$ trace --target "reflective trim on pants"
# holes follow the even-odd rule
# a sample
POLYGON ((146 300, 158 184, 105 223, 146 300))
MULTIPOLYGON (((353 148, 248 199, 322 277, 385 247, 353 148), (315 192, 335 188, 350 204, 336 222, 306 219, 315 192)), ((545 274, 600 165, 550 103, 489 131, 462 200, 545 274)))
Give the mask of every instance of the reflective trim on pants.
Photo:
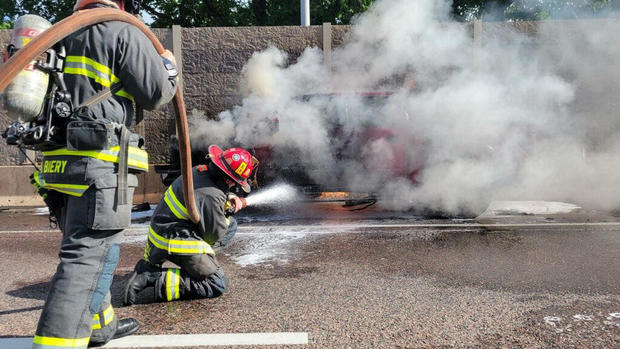
MULTIPOLYGON (((102 312, 103 314, 103 326, 107 326, 108 325, 113 321, 114 317, 114 310, 111 304, 102 312)), ((94 315, 92 328, 93 330, 97 330, 102 328, 101 318, 100 317, 100 313, 98 313, 94 315)))
POLYGON ((84 185, 61 183, 52 183, 46 182, 44 178, 44 174, 38 171, 34 171, 33 177, 36 183, 42 188, 54 190, 72 196, 81 197, 84 193, 90 186, 88 185, 84 185))
POLYGON ((37 336, 35 335, 33 343, 33 349, 54 348, 54 349, 67 348, 87 348, 89 341, 90 337, 78 338, 61 338, 49 337, 37 336))
POLYGON ((172 301, 176 300, 180 298, 180 291, 179 289, 181 281, 180 274, 180 269, 176 268, 168 268, 166 275, 166 293, 167 301, 172 301))

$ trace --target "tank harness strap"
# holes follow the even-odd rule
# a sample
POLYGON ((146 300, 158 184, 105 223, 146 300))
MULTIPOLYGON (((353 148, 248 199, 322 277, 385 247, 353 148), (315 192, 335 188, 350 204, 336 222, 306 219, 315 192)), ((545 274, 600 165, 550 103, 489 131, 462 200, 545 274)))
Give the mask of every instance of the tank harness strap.
POLYGON ((76 109, 78 115, 85 116, 87 112, 88 108, 101 102, 122 89, 122 83, 113 83, 109 88, 105 88, 94 95, 90 97, 76 109))

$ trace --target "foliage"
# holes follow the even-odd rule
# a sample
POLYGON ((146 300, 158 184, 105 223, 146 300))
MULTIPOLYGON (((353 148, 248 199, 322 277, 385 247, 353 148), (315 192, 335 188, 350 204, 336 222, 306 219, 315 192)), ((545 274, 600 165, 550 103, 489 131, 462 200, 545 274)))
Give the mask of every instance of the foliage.
MULTIPOLYGON (((165 27, 175 24, 183 26, 228 26, 251 25, 298 25, 300 21, 300 6, 298 0, 204 0, 200 1, 180 0, 144 0, 144 9, 155 19, 153 25, 159 27, 165 27)), ((375 0, 311 0, 311 24, 318 24, 329 22, 336 24, 348 24, 355 15, 368 9, 375 0)))
POLYGON ((25 14, 36 14, 53 22, 55 22, 71 14, 75 0, 26 0, 4 1, 0 5, 0 15, 13 19, 25 14))
POLYGON ((145 0, 143 3, 144 10, 154 19, 153 26, 158 27, 166 27, 175 24, 185 27, 222 26, 231 26, 250 25, 250 12, 246 1, 240 0, 145 0))
POLYGON ((507 19, 516 20, 534 20, 557 19, 572 19, 593 16, 597 13, 603 10, 611 7, 612 0, 519 0, 515 0, 505 9, 505 15, 507 19))

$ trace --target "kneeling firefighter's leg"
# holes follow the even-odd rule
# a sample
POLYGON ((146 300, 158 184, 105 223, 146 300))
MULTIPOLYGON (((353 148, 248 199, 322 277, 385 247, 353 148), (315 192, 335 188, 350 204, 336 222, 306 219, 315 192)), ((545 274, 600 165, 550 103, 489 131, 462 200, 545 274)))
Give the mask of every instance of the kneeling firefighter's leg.
POLYGON ((199 254, 195 255, 171 255, 169 259, 182 268, 166 268, 157 282, 155 287, 156 295, 156 299, 164 301, 171 301, 179 299, 214 298, 223 294, 228 286, 228 281, 223 271, 214 256, 207 254, 199 254))

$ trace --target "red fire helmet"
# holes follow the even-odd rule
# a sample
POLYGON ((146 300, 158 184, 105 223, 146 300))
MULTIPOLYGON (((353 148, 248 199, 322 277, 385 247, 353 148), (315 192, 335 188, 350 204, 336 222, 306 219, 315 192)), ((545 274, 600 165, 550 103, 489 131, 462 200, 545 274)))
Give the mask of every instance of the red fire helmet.
POLYGON ((243 190, 248 194, 250 191, 250 186, 247 181, 256 165, 258 164, 258 160, 247 151, 240 148, 231 148, 224 151, 216 145, 212 145, 208 147, 209 156, 215 165, 217 166, 233 180, 240 185, 243 190))

